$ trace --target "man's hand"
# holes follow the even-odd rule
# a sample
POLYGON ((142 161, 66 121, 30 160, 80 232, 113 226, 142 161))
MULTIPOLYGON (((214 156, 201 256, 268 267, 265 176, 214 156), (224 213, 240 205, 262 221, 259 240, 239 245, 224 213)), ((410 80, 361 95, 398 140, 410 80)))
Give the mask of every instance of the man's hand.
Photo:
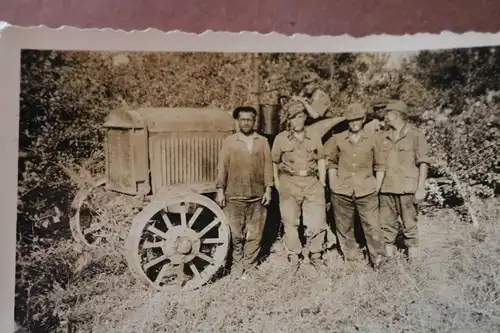
POLYGON ((261 202, 264 206, 268 206, 271 201, 272 197, 272 194, 271 187, 266 187, 266 190, 262 198, 261 202))
POLYGON ((328 178, 330 190, 333 192, 336 178, 337 178, 337 170, 333 168, 329 168, 331 169, 328 169, 328 178))
POLYGON ((298 101, 303 103, 306 102, 306 98, 301 96, 293 96, 290 98, 294 101, 298 101))
POLYGON ((376 174, 376 183, 377 181, 376 189, 376 193, 380 193, 381 189, 383 185, 383 181, 385 177, 385 172, 383 171, 377 171, 376 174))
POLYGON ((326 180, 324 179, 319 179, 319 180, 323 187, 326 187, 326 180))
POLYGON ((425 197, 426 197, 426 193, 425 189, 421 188, 418 188, 414 196, 414 200, 413 200, 415 204, 419 204, 424 201, 425 197))
POLYGON ((217 204, 221 207, 224 207, 226 202, 225 194, 223 189, 218 189, 217 192, 215 200, 217 204))

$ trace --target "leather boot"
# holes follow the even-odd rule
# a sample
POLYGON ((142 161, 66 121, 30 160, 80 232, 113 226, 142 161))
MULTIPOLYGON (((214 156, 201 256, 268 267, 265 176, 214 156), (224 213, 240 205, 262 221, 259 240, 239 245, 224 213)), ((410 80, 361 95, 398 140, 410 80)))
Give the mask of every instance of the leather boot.
POLYGON ((310 262, 313 267, 317 269, 320 269, 326 267, 326 265, 323 258, 321 253, 312 253, 310 256, 310 262))

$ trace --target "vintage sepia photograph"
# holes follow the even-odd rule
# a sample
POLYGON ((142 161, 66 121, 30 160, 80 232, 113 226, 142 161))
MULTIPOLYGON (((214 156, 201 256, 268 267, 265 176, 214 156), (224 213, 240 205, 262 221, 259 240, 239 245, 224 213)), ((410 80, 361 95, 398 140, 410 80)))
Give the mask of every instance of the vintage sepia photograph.
POLYGON ((394 52, 210 52, 121 50, 22 49, 19 55, 18 171, 15 284, 15 324, 23 332, 84 333, 226 332, 500 332, 500 199, 500 49, 499 45, 394 52))

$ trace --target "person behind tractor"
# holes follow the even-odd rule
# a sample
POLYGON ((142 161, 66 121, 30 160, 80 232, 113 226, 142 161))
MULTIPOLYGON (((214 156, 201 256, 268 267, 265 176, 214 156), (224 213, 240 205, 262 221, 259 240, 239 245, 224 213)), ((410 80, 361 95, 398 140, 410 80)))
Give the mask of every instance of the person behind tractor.
POLYGON ((359 216, 365 236, 370 259, 376 269, 385 258, 385 250, 382 232, 379 221, 379 201, 378 194, 381 188, 386 168, 385 161, 385 156, 379 139, 379 135, 364 128, 364 124, 366 120, 366 109, 360 104, 356 103, 349 105, 345 113, 345 117, 349 125, 349 130, 334 135, 325 143, 325 152, 328 157, 327 165, 330 188, 332 192, 332 200, 333 212, 336 224, 337 238, 347 266, 362 259, 357 247, 354 230, 355 216, 356 210, 359 216))
POLYGON ((291 97, 292 101, 300 102, 303 106, 307 114, 308 118, 306 121, 306 126, 315 122, 315 121, 333 116, 331 109, 332 104, 330 98, 326 92, 319 88, 319 76, 313 72, 307 72, 302 80, 303 86, 299 94, 291 97))
POLYGON ((388 104, 395 100, 384 98, 378 98, 372 103, 372 107, 371 111, 367 116, 367 121, 365 125, 365 129, 372 130, 376 132, 381 133, 386 129, 385 118, 386 108, 388 104))
POLYGON ((256 133, 254 129, 257 113, 256 108, 243 106, 233 110, 233 117, 238 121, 239 131, 226 138, 223 142, 218 163, 216 202, 222 207, 228 219, 232 240, 232 273, 243 278, 245 273, 255 267, 261 248, 261 242, 267 214, 267 207, 271 200, 271 189, 273 185, 273 174, 270 147, 266 138, 256 133))
POLYGON ((388 254, 391 257, 396 251, 395 243, 399 230, 398 216, 401 218, 405 243, 410 259, 419 257, 419 247, 417 221, 417 212, 418 204, 424 200, 426 195, 425 184, 427 176, 429 160, 429 147, 425 135, 418 129, 409 123, 407 119, 409 113, 407 105, 400 100, 387 104, 385 118, 388 128, 383 134, 383 145, 387 155, 387 169, 380 193, 380 217, 388 254))
POLYGON ((299 268, 303 248, 299 235, 300 216, 305 227, 306 248, 309 255, 309 261, 317 270, 324 266, 322 255, 327 227, 326 216, 325 183, 326 179, 325 158, 321 139, 305 127, 306 112, 303 104, 297 101, 289 104, 287 112, 290 128, 278 134, 272 147, 272 154, 274 181, 279 194, 279 205, 284 227, 284 244, 287 251, 289 261, 294 272, 299 268))

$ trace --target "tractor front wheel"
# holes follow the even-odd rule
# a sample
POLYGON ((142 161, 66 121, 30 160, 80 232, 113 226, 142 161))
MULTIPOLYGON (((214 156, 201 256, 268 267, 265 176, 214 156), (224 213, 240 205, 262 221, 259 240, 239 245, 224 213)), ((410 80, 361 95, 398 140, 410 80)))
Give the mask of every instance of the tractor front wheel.
POLYGON ((137 279, 154 288, 161 290, 169 288, 180 288, 184 290, 192 290, 200 287, 212 279, 225 263, 230 244, 230 232, 226 217, 221 208, 208 197, 195 193, 187 193, 168 198, 158 199, 147 205, 133 220, 126 243, 126 258, 132 273, 137 279))

